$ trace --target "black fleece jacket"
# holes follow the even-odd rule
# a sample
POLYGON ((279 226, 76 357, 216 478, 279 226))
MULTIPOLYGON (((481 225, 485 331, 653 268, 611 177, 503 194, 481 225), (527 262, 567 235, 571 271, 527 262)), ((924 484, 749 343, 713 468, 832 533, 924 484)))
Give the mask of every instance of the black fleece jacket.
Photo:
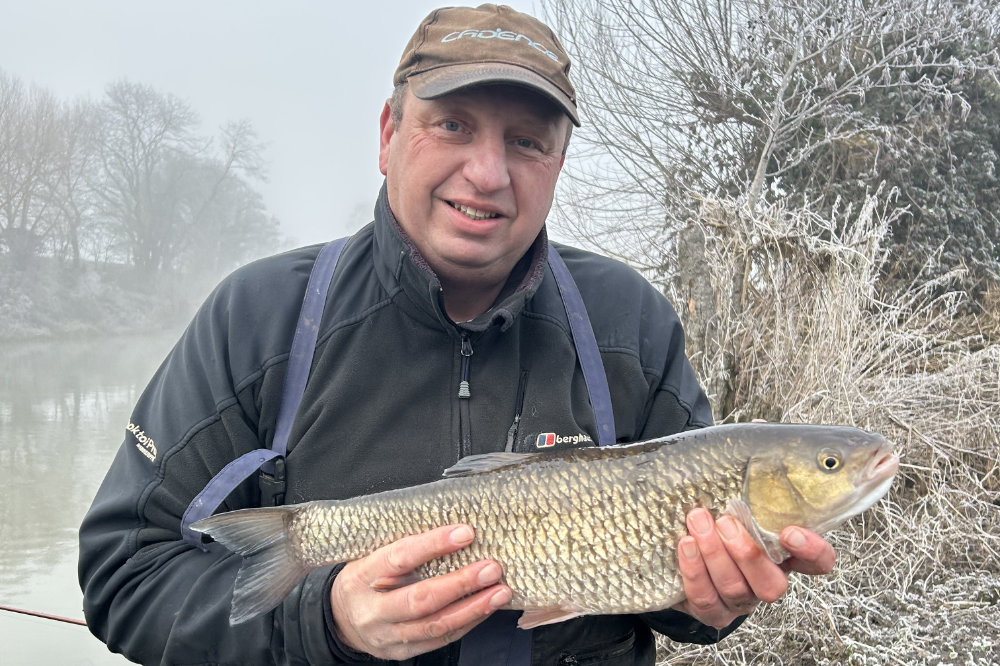
MULTIPOLYGON (((139 398, 122 445, 80 529, 80 577, 88 626, 111 649, 144 664, 324 664, 364 659, 337 643, 331 632, 328 599, 334 568, 315 570, 272 612, 234 627, 228 623, 231 594, 240 559, 213 542, 206 554, 182 542, 178 525, 189 502, 224 465, 245 452, 270 446, 292 337, 307 278, 320 247, 312 246, 264 259, 237 270, 213 292, 139 398)), ((533 451, 538 434, 553 433, 586 446, 582 433, 596 440, 594 420, 560 297, 545 259, 545 231, 518 266, 496 306, 472 322, 456 325, 443 313, 440 284, 393 219, 382 188, 373 223, 354 235, 345 249, 332 282, 309 381, 289 441, 286 503, 349 497, 433 481, 462 456, 501 450, 511 443, 515 451, 533 451), (458 398, 464 344, 469 352, 469 399, 458 398)), ((683 353, 683 333, 673 308, 642 277, 621 263, 568 247, 559 247, 588 308, 610 386, 618 441, 635 441, 711 424, 710 408, 683 353)), ((654 649, 651 628, 679 641, 712 642, 726 635, 672 610, 640 616, 591 616, 535 629, 532 663, 653 664, 654 649)), ((220 510, 255 506, 260 499, 255 476, 231 494, 220 510)), ((457 663, 458 644, 410 661, 424 665, 457 663)))

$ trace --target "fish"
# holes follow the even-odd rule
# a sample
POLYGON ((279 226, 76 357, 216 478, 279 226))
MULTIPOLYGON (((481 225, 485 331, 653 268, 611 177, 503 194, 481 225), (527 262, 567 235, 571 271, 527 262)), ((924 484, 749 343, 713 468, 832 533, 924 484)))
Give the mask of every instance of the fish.
POLYGON ((783 528, 793 524, 824 534, 875 504, 887 493, 900 464, 891 444, 879 434, 847 426, 762 423, 722 424, 637 443, 533 453, 493 453, 464 457, 434 482, 343 500, 322 500, 276 507, 242 509, 202 519, 191 526, 244 558, 234 584, 230 623, 238 624, 274 608, 313 568, 358 559, 391 542, 444 525, 466 523, 475 529, 475 541, 467 547, 426 563, 415 572, 417 579, 437 576, 486 558, 498 562, 513 596, 506 608, 523 611, 518 625, 524 629, 591 614, 633 614, 673 607, 685 598, 677 561, 677 542, 687 533, 686 514, 696 506, 737 518, 772 560, 779 563, 789 556, 777 538, 783 528))

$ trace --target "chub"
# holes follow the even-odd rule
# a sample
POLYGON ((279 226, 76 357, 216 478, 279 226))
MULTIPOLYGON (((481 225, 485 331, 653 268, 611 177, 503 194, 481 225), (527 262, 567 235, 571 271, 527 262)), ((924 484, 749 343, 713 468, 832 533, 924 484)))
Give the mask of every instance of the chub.
POLYGON ((514 595, 509 608, 525 610, 519 625, 525 628, 587 614, 639 613, 671 607, 684 599, 676 552, 678 540, 687 533, 685 519, 691 508, 705 507, 717 516, 727 512, 740 520, 764 551, 777 563, 788 556, 777 540, 782 528, 795 524, 823 534, 873 505, 888 491, 900 462, 887 441, 878 434, 844 426, 756 424, 721 425, 634 444, 525 454, 499 453, 464 458, 433 483, 345 500, 318 501, 275 508, 243 509, 206 518, 193 526, 245 558, 235 584, 230 622, 236 624, 275 607, 308 572, 319 566, 358 559, 395 540, 446 524, 467 523, 475 529, 476 539, 469 547, 427 563, 416 572, 420 578, 438 575, 482 559, 497 560, 514 595))

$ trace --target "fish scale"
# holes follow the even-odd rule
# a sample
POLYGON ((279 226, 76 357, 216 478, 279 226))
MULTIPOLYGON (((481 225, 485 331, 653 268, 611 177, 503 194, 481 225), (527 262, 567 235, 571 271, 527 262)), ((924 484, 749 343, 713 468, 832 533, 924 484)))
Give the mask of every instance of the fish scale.
POLYGON ((773 559, 782 556, 777 534, 786 523, 823 531, 871 505, 886 492, 899 463, 887 442, 877 434, 839 426, 740 424, 714 427, 627 446, 593 447, 534 454, 490 454, 464 459, 436 482, 345 500, 312 502, 286 507, 247 509, 205 519, 194 526, 246 558, 236 581, 231 621, 238 622, 274 607, 307 572, 321 565, 358 559, 389 543, 442 525, 464 523, 473 527, 477 536, 471 545, 420 566, 415 573, 426 579, 484 559, 497 560, 513 595, 509 608, 526 610, 521 626, 533 626, 582 614, 637 613, 669 607, 684 599, 682 581, 677 568, 677 543, 686 533, 686 514, 699 505, 717 515, 733 511, 773 559))

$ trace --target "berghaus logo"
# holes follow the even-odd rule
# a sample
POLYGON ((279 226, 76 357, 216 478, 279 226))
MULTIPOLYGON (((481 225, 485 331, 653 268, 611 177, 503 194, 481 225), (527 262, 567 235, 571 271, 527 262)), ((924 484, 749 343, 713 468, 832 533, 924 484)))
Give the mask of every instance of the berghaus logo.
POLYGON ((559 444, 577 444, 585 442, 592 443, 593 441, 591 437, 584 433, 580 433, 572 436, 561 436, 554 433, 542 433, 537 436, 535 444, 536 448, 549 448, 559 444))
POLYGON ((453 42, 463 38, 486 39, 498 39, 506 41, 519 42, 524 42, 529 46, 537 50, 553 60, 559 63, 559 57, 545 46, 540 43, 533 40, 526 35, 503 29, 499 27, 493 30, 482 30, 470 29, 452 32, 442 38, 441 42, 446 43, 453 42))

